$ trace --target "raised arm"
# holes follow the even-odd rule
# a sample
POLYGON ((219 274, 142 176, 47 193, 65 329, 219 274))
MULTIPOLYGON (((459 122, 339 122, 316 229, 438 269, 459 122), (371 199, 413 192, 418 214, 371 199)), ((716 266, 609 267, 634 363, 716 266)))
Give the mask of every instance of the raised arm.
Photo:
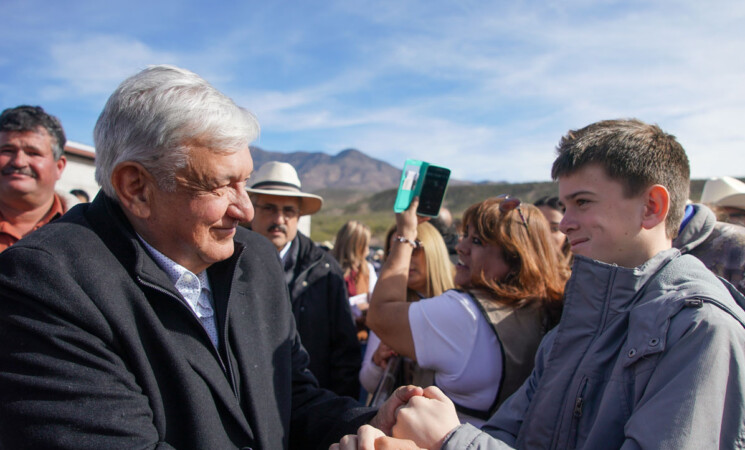
POLYGON ((367 316, 367 324, 378 336, 383 341, 398 353, 412 359, 416 359, 414 344, 409 321, 408 312, 410 304, 406 302, 408 275, 412 253, 415 247, 414 243, 417 238, 417 229, 418 221, 416 213, 419 198, 415 198, 409 207, 404 213, 396 214, 397 231, 394 235, 407 241, 394 240, 391 250, 382 268, 372 296, 367 316))

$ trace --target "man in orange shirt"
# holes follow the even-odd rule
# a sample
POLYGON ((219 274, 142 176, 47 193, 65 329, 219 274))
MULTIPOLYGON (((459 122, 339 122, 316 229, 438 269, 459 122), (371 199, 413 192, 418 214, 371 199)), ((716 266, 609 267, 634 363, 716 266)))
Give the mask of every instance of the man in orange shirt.
POLYGON ((0 252, 4 250, 22 238, 65 212, 67 204, 63 197, 55 193, 54 188, 66 165, 66 160, 62 153, 66 140, 62 126, 57 118, 48 114, 40 107, 22 105, 14 108, 5 109, 0 116, 0 252))

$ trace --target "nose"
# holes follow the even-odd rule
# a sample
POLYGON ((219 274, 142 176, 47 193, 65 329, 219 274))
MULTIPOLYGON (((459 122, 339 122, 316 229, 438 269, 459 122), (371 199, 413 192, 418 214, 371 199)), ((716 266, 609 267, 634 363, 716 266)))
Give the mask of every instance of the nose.
POLYGON ((13 167, 18 168, 28 167, 28 157, 24 151, 20 150, 13 153, 10 163, 13 167))
POLYGON ((573 214, 567 210, 559 223, 559 230, 565 235, 566 235, 573 230, 575 230, 577 226, 575 221, 573 218, 573 214))
POLYGON ((285 216, 281 207, 277 207, 277 211, 273 216, 273 220, 275 224, 285 224, 287 223, 287 219, 285 216))
POLYGON ((254 215, 254 209, 248 193, 243 189, 237 189, 234 201, 228 206, 228 215, 240 222, 252 222, 254 215))
POLYGON ((455 247, 456 251, 457 254, 460 255, 466 252, 466 239, 460 236, 458 242, 455 247))

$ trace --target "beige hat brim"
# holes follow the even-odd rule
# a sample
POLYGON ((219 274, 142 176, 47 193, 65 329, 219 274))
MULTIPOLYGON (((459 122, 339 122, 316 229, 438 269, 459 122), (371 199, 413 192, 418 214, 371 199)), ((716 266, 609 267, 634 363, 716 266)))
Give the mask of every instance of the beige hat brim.
POLYGON ((722 198, 716 202, 716 206, 726 207, 730 207, 737 208, 745 210, 745 193, 740 193, 736 194, 733 194, 722 198))
POLYGON ((246 192, 253 194, 261 194, 274 196, 291 197, 301 198, 300 211, 300 216, 314 214, 321 209, 323 202, 322 197, 312 194, 290 190, 272 189, 260 189, 246 188, 246 192))

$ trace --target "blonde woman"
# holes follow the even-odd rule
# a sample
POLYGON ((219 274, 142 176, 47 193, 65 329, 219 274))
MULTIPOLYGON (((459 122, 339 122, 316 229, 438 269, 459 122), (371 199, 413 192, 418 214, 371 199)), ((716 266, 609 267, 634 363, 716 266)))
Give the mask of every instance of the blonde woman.
MULTIPOLYGON (((402 296, 408 302, 416 301, 422 298, 436 297, 453 288, 454 267, 450 261, 447 248, 443 239, 439 232, 429 223, 422 223, 417 226, 418 246, 411 254, 406 289, 402 296)), ((375 390, 380 379, 388 359, 394 352, 385 344, 381 344, 380 340, 374 333, 370 332, 360 374, 360 382, 365 389, 371 393, 375 390)), ((385 247, 385 256, 389 254, 396 225, 387 232, 385 247)))
POLYGON ((354 220, 350 220, 342 226, 337 233, 333 251, 333 255, 337 260, 344 271, 344 277, 350 298, 358 295, 371 293, 377 278, 373 267, 367 260, 371 235, 369 227, 361 222, 354 220))

